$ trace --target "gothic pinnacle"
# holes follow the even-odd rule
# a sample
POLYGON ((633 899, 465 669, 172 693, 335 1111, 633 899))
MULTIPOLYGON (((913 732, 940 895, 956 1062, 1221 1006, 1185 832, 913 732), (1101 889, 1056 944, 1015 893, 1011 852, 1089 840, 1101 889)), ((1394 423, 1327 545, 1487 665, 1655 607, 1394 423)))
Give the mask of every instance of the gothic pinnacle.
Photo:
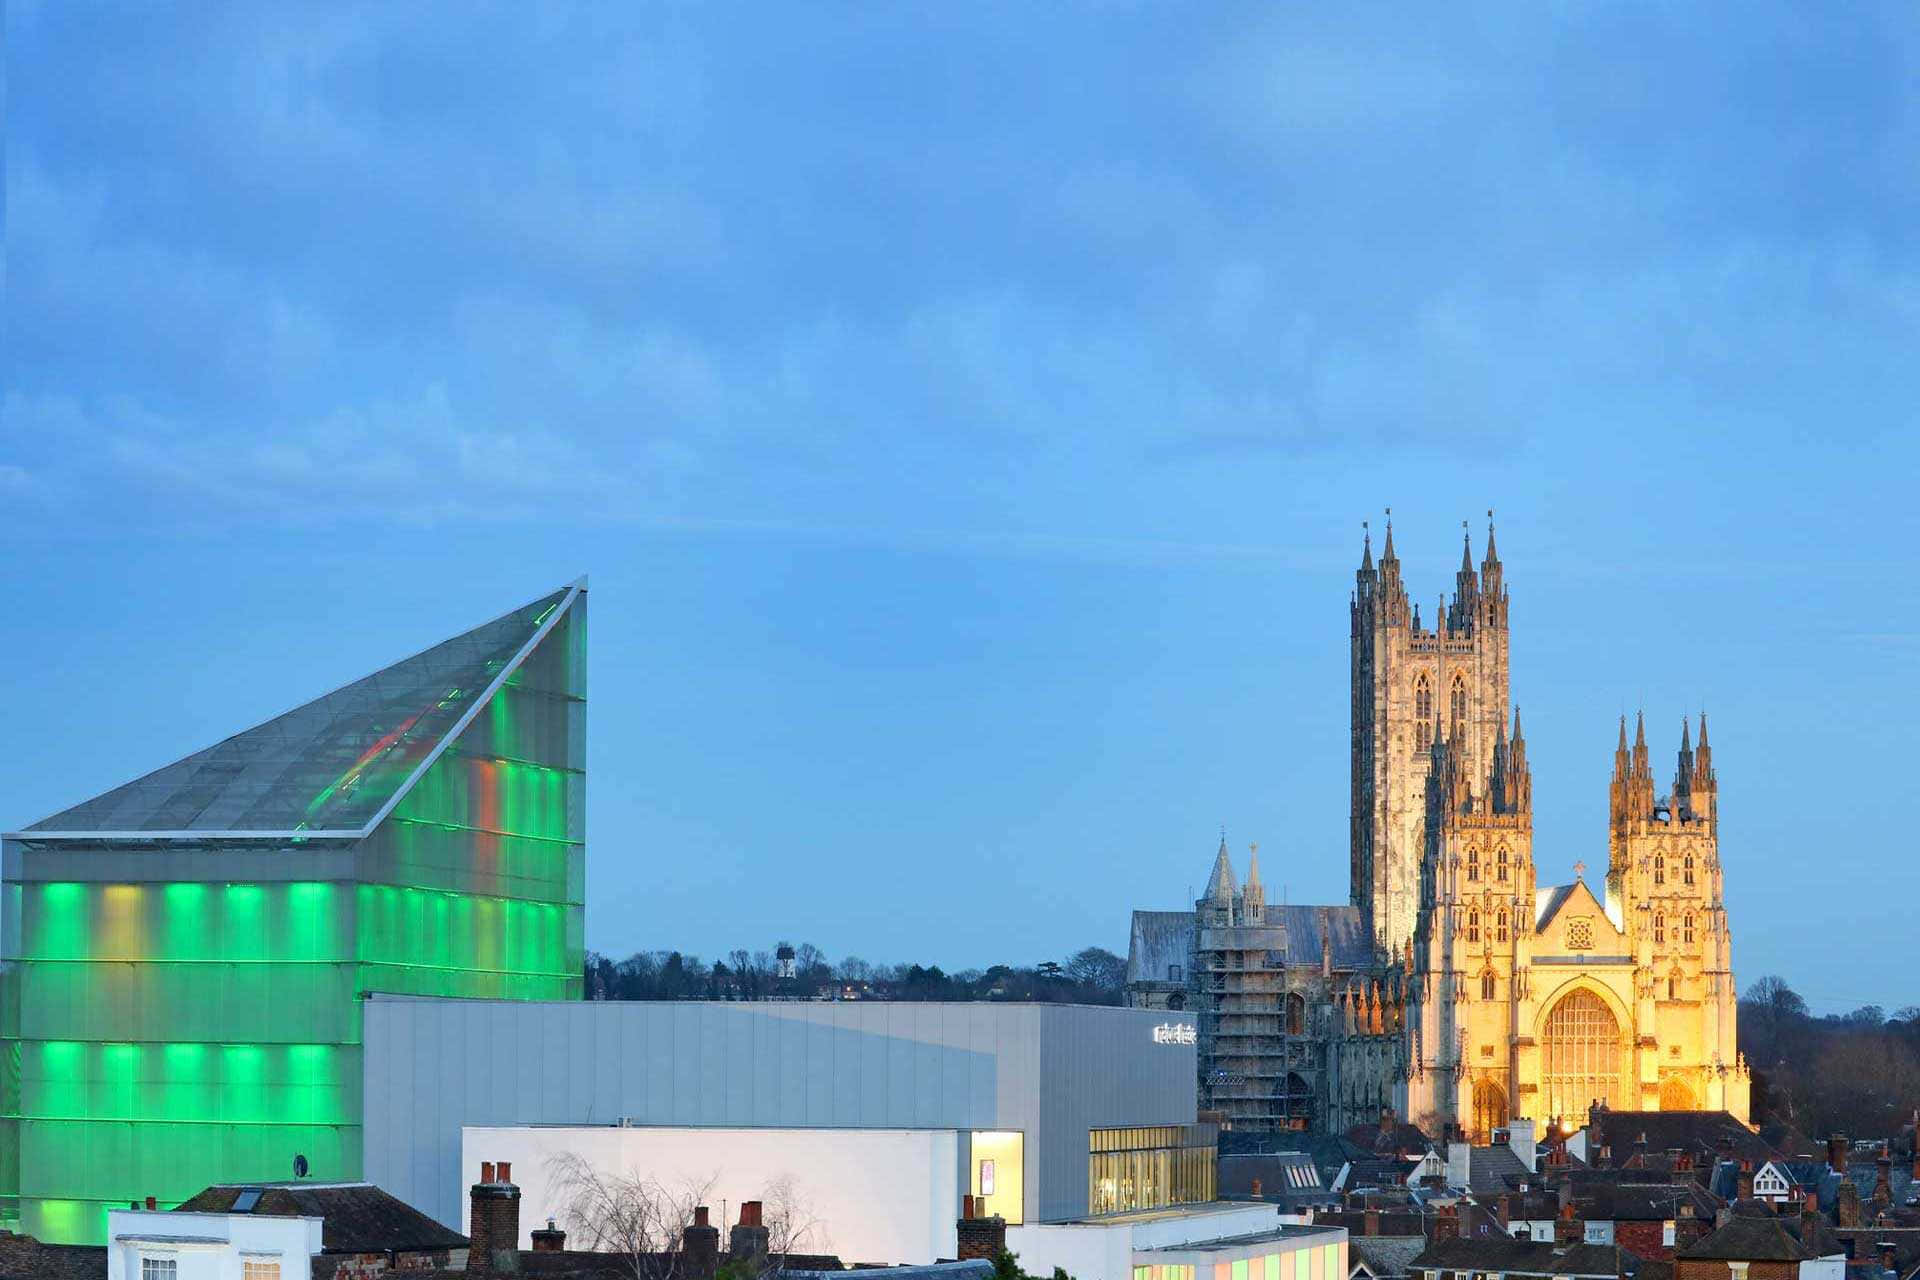
POLYGON ((1644 727, 1644 711, 1637 711, 1636 716, 1635 752, 1644 750, 1646 745, 1644 727))
POLYGON ((1385 508, 1386 519, 1386 531, 1382 557, 1382 564, 1396 559, 1393 540, 1393 529, 1391 519, 1391 508, 1385 508))
POLYGON ((1463 535, 1463 555, 1461 573, 1470 577, 1474 572, 1471 557, 1471 543, 1468 522, 1463 519, 1462 523, 1463 535))
POLYGON ((1371 572, 1374 567, 1370 542, 1370 531, 1367 526, 1367 522, 1363 521, 1363 562, 1361 568, 1362 572, 1371 572))
POLYGON ((1488 565, 1495 565, 1499 563, 1496 549, 1493 519, 1493 511, 1490 507, 1487 511, 1488 525, 1488 531, 1487 546, 1484 563, 1488 565))
POLYGON ((1518 742, 1522 739, 1521 719, 1520 710, 1516 704, 1514 708, 1513 721, 1513 725, 1511 737, 1513 741, 1518 742))

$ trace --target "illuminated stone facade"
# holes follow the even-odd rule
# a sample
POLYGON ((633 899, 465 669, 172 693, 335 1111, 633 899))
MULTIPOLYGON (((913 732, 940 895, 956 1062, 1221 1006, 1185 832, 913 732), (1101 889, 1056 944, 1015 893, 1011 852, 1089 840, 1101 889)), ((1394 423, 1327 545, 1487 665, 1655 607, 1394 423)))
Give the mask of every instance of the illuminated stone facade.
POLYGON ((1455 1123, 1479 1137, 1514 1118, 1577 1124, 1595 1101, 1623 1110, 1724 1109, 1746 1121, 1751 1080, 1736 1047, 1736 994, 1717 840, 1717 786, 1705 721, 1683 727, 1672 787, 1659 794, 1641 724, 1630 747, 1623 720, 1614 757, 1607 874, 1590 885, 1580 862, 1570 885, 1537 883, 1527 743, 1510 699, 1509 600, 1491 529, 1479 568, 1464 549, 1453 598, 1437 603, 1430 628, 1407 599, 1390 525, 1378 567, 1367 545, 1352 598, 1351 905, 1267 908, 1255 868, 1240 890, 1222 845, 1208 889, 1193 913, 1135 912, 1128 989, 1133 1003, 1195 1009, 1201 1042, 1201 1100, 1240 1125, 1352 1127, 1389 1105, 1430 1132, 1455 1123), (1344 926, 1359 934, 1336 953, 1330 942, 1344 926))

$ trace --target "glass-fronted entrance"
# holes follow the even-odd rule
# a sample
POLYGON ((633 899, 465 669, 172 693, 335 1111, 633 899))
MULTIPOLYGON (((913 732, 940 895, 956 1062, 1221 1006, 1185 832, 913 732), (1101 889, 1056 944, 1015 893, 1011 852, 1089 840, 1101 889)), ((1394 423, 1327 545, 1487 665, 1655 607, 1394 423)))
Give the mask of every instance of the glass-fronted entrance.
POLYGON ((1091 1129, 1089 1167, 1089 1213, 1096 1215, 1208 1202, 1214 1199, 1218 1127, 1210 1124, 1091 1129))

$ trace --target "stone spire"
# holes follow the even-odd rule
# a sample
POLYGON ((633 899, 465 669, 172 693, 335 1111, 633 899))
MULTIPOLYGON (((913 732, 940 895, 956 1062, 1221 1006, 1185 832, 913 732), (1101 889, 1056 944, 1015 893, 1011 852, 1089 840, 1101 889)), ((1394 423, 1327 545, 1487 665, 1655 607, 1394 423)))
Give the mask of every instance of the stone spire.
POLYGON ((1694 768, 1694 755, 1690 740, 1690 721, 1683 716, 1682 740, 1677 755, 1676 773, 1673 785, 1672 800, 1675 818, 1682 820, 1692 819, 1691 791, 1694 768))
POLYGON ((1361 572, 1370 574, 1374 572, 1374 564, 1372 556, 1370 540, 1370 532, 1363 522, 1363 561, 1361 567, 1361 572))
POLYGON ((1217 906, 1231 906, 1238 890, 1230 861, 1226 839, 1223 830, 1214 865, 1206 890, 1206 901, 1217 906))
POLYGON ((1260 879, 1257 842, 1250 845, 1250 862, 1243 892, 1243 922, 1250 925, 1265 924, 1264 915, 1265 902, 1263 886, 1260 879))

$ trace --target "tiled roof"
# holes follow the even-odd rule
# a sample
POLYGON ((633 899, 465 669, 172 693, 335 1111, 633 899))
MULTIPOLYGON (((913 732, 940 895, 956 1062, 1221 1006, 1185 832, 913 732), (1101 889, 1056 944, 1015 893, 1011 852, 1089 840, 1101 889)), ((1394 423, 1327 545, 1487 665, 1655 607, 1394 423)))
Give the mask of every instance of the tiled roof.
POLYGON ((1808 1251, 1774 1218, 1743 1215, 1733 1215, 1722 1225, 1699 1240, 1676 1251, 1676 1258, 1722 1261, 1799 1261, 1809 1257, 1808 1251))
POLYGON ((1351 1255, 1366 1267, 1377 1280, 1405 1276, 1410 1273, 1413 1261, 1426 1247, 1427 1243, 1423 1235, 1370 1236, 1349 1234, 1349 1246, 1351 1255))
MULTIPOLYGON (((249 1212, 255 1216, 323 1218, 322 1249, 328 1253, 419 1251, 465 1248, 469 1240, 378 1187, 364 1184, 275 1184, 264 1186, 257 1205, 249 1212)), ((178 1212, 228 1213, 247 1184, 209 1187, 178 1206, 178 1212)))

